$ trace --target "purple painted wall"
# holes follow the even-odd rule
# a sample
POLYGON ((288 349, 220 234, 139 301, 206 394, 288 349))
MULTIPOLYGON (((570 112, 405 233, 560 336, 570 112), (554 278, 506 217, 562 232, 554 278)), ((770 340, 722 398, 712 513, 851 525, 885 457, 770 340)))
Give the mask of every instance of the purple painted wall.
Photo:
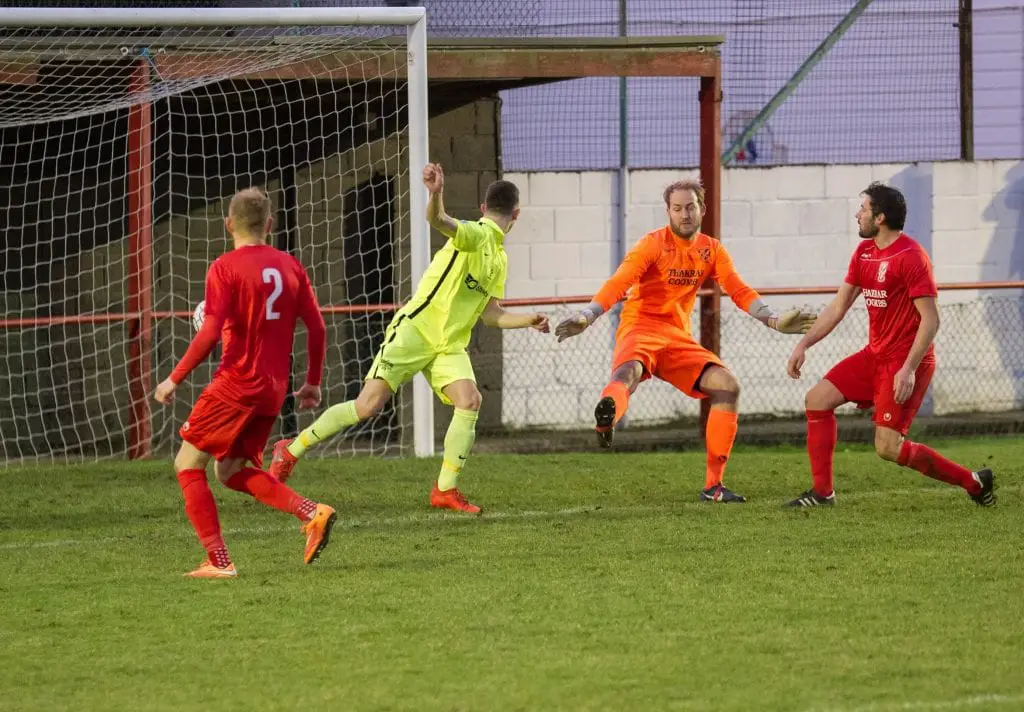
MULTIPOLYGON (((774 116, 743 157, 746 163, 866 163, 941 160, 959 158, 959 69, 956 0, 876 0, 774 116)), ((724 34, 725 144, 770 99, 853 5, 853 0, 666 2, 662 0, 630 0, 630 34, 724 34)), ((609 169, 619 165, 619 84, 617 79, 590 79, 504 92, 503 145, 506 169, 519 171, 609 169)), ((1024 0, 975 0, 975 83, 976 153, 978 158, 1024 157, 1024 0)), ((632 79, 628 81, 629 165, 635 168, 694 166, 697 162, 697 81, 682 79, 632 79)), ((587 26, 572 23, 579 9, 571 0, 543 3, 538 34, 613 34, 616 30, 616 0, 593 0, 587 26)))

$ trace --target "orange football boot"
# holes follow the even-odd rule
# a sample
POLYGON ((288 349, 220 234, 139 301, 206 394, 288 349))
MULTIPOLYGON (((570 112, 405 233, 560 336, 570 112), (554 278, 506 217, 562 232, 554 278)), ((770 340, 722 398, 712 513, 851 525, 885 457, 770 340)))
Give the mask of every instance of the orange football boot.
POLYGON ((290 477, 293 469, 298 462, 298 458, 292 455, 286 448, 292 443, 292 439, 284 439, 277 442, 273 447, 271 463, 269 469, 269 473, 283 483, 290 477))
POLYGON ((449 509, 475 515, 480 515, 483 511, 481 507, 475 505, 469 502, 461 492, 456 488, 443 491, 438 488, 435 483, 430 495, 430 503, 431 507, 442 509, 449 509))
POLYGON ((209 559, 205 559, 195 570, 184 574, 185 577, 196 578, 207 578, 211 579, 230 578, 236 577, 239 573, 232 562, 225 567, 221 567, 215 566, 209 559))
POLYGON ((313 518, 302 526, 301 530, 306 536, 306 543, 304 557, 304 564, 311 564, 316 560, 328 544, 331 531, 337 519, 336 509, 324 504, 317 504, 313 518))

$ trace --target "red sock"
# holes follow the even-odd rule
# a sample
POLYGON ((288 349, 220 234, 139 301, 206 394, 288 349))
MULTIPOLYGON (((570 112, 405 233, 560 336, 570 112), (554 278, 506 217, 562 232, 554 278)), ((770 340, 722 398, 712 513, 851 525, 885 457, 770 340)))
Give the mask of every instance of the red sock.
POLYGON ((738 413, 712 408, 709 413, 706 428, 706 439, 707 461, 705 489, 721 484, 727 462, 731 453, 738 427, 738 413))
POLYGON ((606 386, 602 392, 601 397, 610 397, 614 400, 615 406, 615 420, 613 424, 617 424, 626 412, 628 407, 629 397, 629 390, 625 384, 619 381, 612 381, 606 386))
POLYGON ((902 466, 912 468, 931 478, 964 488, 971 494, 977 494, 981 489, 981 485, 974 477, 970 470, 949 460, 925 445, 904 440, 901 447, 897 462, 902 466))
POLYGON ((268 473, 252 467, 246 467, 230 477, 225 484, 233 490, 251 495, 260 502, 274 508, 294 515, 303 521, 310 521, 316 509, 316 503, 303 497, 268 473))
POLYGON ((833 411, 807 410, 807 445, 810 462, 814 492, 823 497, 827 497, 833 493, 833 461, 834 451, 837 441, 837 421, 833 411))
POLYGON ((195 469, 186 469, 177 473, 178 482, 184 496, 186 514, 190 521, 210 559, 214 564, 223 568, 231 563, 223 540, 215 501, 207 481, 205 470, 195 469))

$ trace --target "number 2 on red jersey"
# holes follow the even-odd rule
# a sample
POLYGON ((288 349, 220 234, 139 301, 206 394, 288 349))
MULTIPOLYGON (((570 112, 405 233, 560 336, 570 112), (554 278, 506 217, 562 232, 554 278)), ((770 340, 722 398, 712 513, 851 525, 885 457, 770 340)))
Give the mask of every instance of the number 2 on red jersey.
POLYGON ((278 269, 272 267, 268 267, 263 269, 262 273, 263 283, 268 284, 273 283, 274 288, 266 303, 266 320, 276 320, 280 318, 281 313, 274 311, 274 304, 281 294, 283 290, 283 281, 281 273, 278 269))

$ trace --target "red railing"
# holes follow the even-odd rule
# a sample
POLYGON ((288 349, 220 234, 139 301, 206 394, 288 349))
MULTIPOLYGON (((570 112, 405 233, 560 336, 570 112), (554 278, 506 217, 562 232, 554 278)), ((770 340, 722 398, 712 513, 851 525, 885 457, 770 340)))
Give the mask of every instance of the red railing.
MULTIPOLYGON (((572 304, 587 304, 592 300, 591 296, 577 295, 562 297, 512 299, 503 300, 502 305, 507 306, 538 306, 572 304)), ((985 282, 943 283, 937 285, 940 291, 971 290, 1000 289, 1024 289, 1024 281, 991 281, 985 282)), ((781 287, 757 288, 756 291, 762 296, 785 296, 827 294, 837 291, 837 285, 821 287, 781 287)), ((715 290, 710 289, 702 289, 697 292, 699 297, 712 296, 715 290)))
MULTIPOLYGON (((138 321, 147 315, 154 320, 175 318, 190 319, 193 312, 181 310, 153 311, 145 312, 131 312, 0 319, 0 328, 36 328, 72 324, 94 324, 138 321)), ((502 300, 502 305, 508 307, 529 307, 586 304, 592 300, 592 295, 572 295, 556 297, 517 298, 502 300)), ((392 312, 401 308, 404 303, 380 303, 355 305, 321 306, 323 316, 385 312, 392 312)), ((938 290, 946 291, 1024 289, 1024 281, 1009 280, 1002 281, 947 283, 938 283, 938 290)), ((817 287, 772 287, 755 289, 762 296, 790 296, 827 294, 836 291, 836 285, 817 287)), ((701 289, 697 296, 709 296, 713 294, 712 289, 701 289)))
MULTIPOLYGON (((129 455, 135 459, 150 456, 151 440, 151 415, 148 402, 151 377, 152 330, 154 321, 169 319, 190 319, 192 311, 170 310, 132 310, 125 312, 117 313, 0 319, 0 329, 37 328, 75 324, 124 323, 128 325, 128 361, 131 398, 129 432, 129 455)), ((509 299, 502 301, 505 307, 536 307, 585 304, 591 300, 590 294, 558 297, 509 299)), ((322 312, 326 317, 352 314, 361 314, 397 311, 403 304, 394 303, 324 306, 322 312)), ((1024 281, 1004 281, 949 283, 939 284, 939 291, 1024 289, 1024 281)), ((787 295, 791 296, 829 294, 837 290, 835 285, 816 287, 776 287, 757 289, 764 296, 787 295)), ((703 297, 714 296, 715 291, 703 288, 698 294, 703 297)), ((702 340, 708 347, 717 351, 717 332, 711 343, 702 340)))
MULTIPOLYGON (((92 324, 136 321, 144 317, 143 311, 115 313, 0 319, 0 328, 35 328, 71 324, 92 324)), ((556 297, 517 298, 502 300, 502 304, 507 307, 551 306, 589 303, 593 295, 573 295, 556 297)), ((398 311, 403 303, 380 303, 376 304, 322 306, 321 311, 324 316, 398 311)), ((1000 281, 947 283, 937 284, 940 291, 1024 289, 1024 281, 1000 281)), ((755 289, 760 294, 766 296, 792 296, 826 294, 834 292, 837 287, 833 285, 817 287, 772 287, 755 289)), ((184 310, 160 311, 153 310, 147 313, 153 320, 175 318, 190 319, 193 312, 184 310)), ((697 296, 711 296, 714 292, 710 289, 701 289, 697 296)))

